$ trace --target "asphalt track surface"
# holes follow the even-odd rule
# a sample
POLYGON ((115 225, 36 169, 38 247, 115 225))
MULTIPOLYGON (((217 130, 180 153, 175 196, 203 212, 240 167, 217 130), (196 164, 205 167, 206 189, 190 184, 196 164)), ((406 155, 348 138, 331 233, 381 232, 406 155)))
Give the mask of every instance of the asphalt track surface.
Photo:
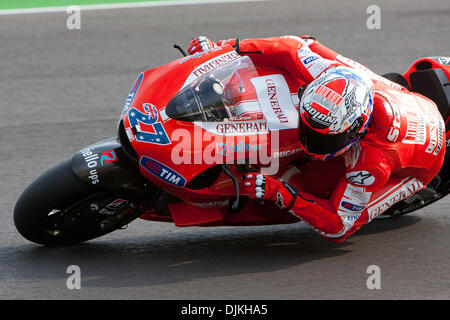
POLYGON ((117 120, 132 82, 141 71, 170 61, 180 56, 172 47, 175 42, 185 46, 193 35, 205 34, 213 39, 264 37, 292 34, 311 34, 333 49, 366 65, 378 73, 405 71, 411 62, 423 56, 450 55, 448 39, 450 5, 448 0, 377 2, 381 9, 381 31, 366 28, 367 8, 372 1, 287 1, 183 6, 82 12, 82 30, 67 30, 65 13, 0 16, 0 196, 0 299, 450 299, 449 263, 450 259, 450 197, 413 214, 392 220, 374 221, 342 244, 329 243, 303 223, 280 226, 229 228, 177 228, 173 225, 136 220, 128 228, 80 245, 62 248, 45 248, 26 241, 15 230, 12 215, 15 202, 26 186, 45 170, 67 159, 84 146, 115 135, 117 120), (81 269, 81 290, 67 290, 68 265, 78 265, 81 269), (369 275, 366 271, 369 265, 378 265, 381 272, 381 289, 368 290, 366 283, 369 275))

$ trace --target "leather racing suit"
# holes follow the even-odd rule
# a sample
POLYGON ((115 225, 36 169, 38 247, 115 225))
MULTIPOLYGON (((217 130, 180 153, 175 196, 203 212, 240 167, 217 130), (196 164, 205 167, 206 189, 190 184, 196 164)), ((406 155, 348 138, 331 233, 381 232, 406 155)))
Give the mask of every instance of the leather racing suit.
MULTIPOLYGON (((287 210, 301 219, 327 239, 336 242, 341 242, 364 225, 387 210, 396 203, 425 188, 439 172, 444 160, 446 139, 445 124, 435 104, 430 100, 376 74, 360 64, 342 56, 327 48, 311 37, 284 36, 271 38, 243 40, 239 42, 239 51, 246 52, 240 54, 250 56, 255 65, 281 68, 298 78, 302 86, 310 83, 330 67, 343 65, 365 71, 374 83, 375 91, 373 113, 366 136, 341 156, 345 162, 346 171, 329 198, 320 198, 304 191, 301 180, 292 175, 284 182, 269 176, 264 177, 266 192, 265 198, 274 201, 283 209, 287 210), (263 53, 250 53, 258 51, 263 53)), ((255 197, 255 174, 249 174, 246 180, 250 197, 255 197)), ((236 45, 235 38, 218 42, 219 46, 226 44, 236 45)))

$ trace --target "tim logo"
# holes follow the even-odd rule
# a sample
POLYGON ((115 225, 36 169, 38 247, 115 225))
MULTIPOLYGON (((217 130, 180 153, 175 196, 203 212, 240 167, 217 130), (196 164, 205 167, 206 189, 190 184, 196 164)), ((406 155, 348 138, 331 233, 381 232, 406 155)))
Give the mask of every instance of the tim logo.
POLYGON ((136 80, 133 85, 128 96, 127 97, 123 110, 122 114, 125 114, 128 109, 131 105, 134 99, 141 84, 142 80, 144 76, 144 73, 141 73, 136 80))
POLYGON ((342 207, 349 210, 358 212, 364 210, 365 208, 364 206, 356 205, 353 204, 345 201, 342 201, 341 204, 342 207))
POLYGON ((172 169, 157 161, 150 158, 144 156, 141 159, 140 163, 142 167, 152 174, 166 182, 173 185, 180 187, 184 187, 186 182, 185 178, 178 173, 172 169))
POLYGON ((110 163, 115 162, 117 161, 117 157, 115 152, 113 151, 115 150, 108 150, 110 151, 106 151, 102 152, 102 154, 100 158, 101 165, 107 164, 110 163))

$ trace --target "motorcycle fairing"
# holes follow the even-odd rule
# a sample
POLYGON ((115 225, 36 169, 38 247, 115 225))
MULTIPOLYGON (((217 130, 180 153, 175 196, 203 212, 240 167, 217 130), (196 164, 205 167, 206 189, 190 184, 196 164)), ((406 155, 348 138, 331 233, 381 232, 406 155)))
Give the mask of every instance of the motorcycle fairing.
MULTIPOLYGON (((162 217, 152 211, 147 212, 139 218, 152 221, 169 221, 180 227, 195 226, 224 226, 281 224, 295 223, 301 221, 298 217, 286 211, 282 211, 272 202, 266 200, 263 206, 255 200, 251 200, 244 196, 240 200, 242 208, 235 214, 229 209, 234 195, 218 197, 216 199, 205 193, 203 197, 199 195, 190 199, 186 202, 171 203, 169 206, 171 217, 167 216, 162 217)), ((345 162, 341 157, 326 161, 310 161, 299 167, 292 165, 283 166, 276 176, 288 182, 306 194, 312 194, 321 198, 329 198, 339 179, 341 179, 345 171, 345 162), (321 181, 320 185, 316 181, 321 181)), ((226 180, 224 177, 217 180, 223 183, 230 183, 230 179, 226 180)), ((242 195, 244 190, 240 189, 242 195)), ((210 187, 214 190, 215 186, 210 187)))
POLYGON ((175 225, 179 227, 200 226, 225 226, 256 225, 285 224, 300 222, 300 219, 286 211, 280 211, 278 207, 272 202, 266 201, 263 207, 255 201, 248 200, 245 205, 244 208, 237 213, 231 213, 228 207, 219 206, 204 208, 196 207, 182 202, 170 204, 169 208, 175 225))
POLYGON ((105 188, 126 189, 141 192, 146 192, 146 180, 136 172, 123 152, 123 150, 117 138, 110 138, 86 147, 72 157, 71 165, 74 173, 82 180, 90 184, 105 188))
MULTIPOLYGON (((170 100, 184 87, 190 86, 188 79, 195 77, 201 78, 206 68, 215 71, 224 65, 234 63, 239 58, 231 46, 224 46, 219 49, 179 59, 166 65, 149 70, 144 72, 138 89, 121 118, 126 138, 136 153, 140 173, 147 179, 170 193, 175 194, 181 199, 187 201, 197 195, 207 199, 216 196, 233 196, 235 192, 233 182, 225 175, 221 174, 215 184, 207 188, 197 190, 189 189, 189 182, 213 166, 227 161, 226 155, 220 153, 225 150, 233 152, 245 149, 243 153, 236 152, 236 162, 248 158, 247 145, 251 148, 265 148, 270 151, 271 133, 263 123, 265 119, 257 119, 249 122, 242 119, 214 123, 216 132, 210 132, 192 122, 175 120, 167 116, 166 107, 170 100), (157 162, 180 174, 186 181, 182 184, 174 184, 142 166, 142 157, 150 159, 145 161, 157 162), (211 152, 219 160, 215 163, 195 162, 196 156, 201 155, 204 150, 211 145, 215 146, 211 152), (255 131, 247 135, 224 135, 219 133, 220 130, 234 130, 233 123, 240 125, 240 129, 255 131), (191 161, 174 161, 173 151, 180 152, 180 148, 183 155, 187 156, 191 161), (189 139, 200 133, 201 140, 189 139), (260 141, 254 147, 251 141, 260 141), (216 139, 216 145, 210 144, 216 139)), ((281 166, 302 154, 298 144, 298 130, 293 121, 287 130, 278 130, 280 144, 274 155, 281 166)), ((296 107, 292 98, 297 92, 298 82, 286 73, 278 69, 268 68, 258 68, 255 76, 264 77, 275 74, 284 78, 285 100, 289 99, 289 106, 292 115, 296 107)), ((255 89, 248 78, 248 94, 252 94, 253 98, 245 100, 246 106, 240 105, 242 111, 258 104, 255 89)), ((203 122, 200 126, 210 126, 210 122, 203 122)), ((231 81, 240 81, 237 76, 231 81)), ((259 108, 259 115, 263 114, 259 108)), ((235 171, 236 176, 241 174, 235 171)))
POLYGON ((407 80, 409 85, 412 90, 425 96, 435 102, 440 112, 447 124, 450 117, 450 57, 427 57, 416 60, 403 76, 407 80))

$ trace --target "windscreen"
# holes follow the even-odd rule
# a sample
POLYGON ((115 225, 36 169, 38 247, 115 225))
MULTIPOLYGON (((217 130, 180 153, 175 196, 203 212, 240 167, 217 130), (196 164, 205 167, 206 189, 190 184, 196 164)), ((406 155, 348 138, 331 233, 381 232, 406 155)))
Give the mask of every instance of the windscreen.
POLYGON ((186 86, 181 90, 177 94, 168 104, 166 108, 166 115, 174 119, 185 121, 218 122, 248 120, 264 119, 261 109, 257 103, 244 103, 256 99, 255 91, 250 80, 259 76, 250 58, 246 57, 241 57, 219 68, 210 71, 186 86))

